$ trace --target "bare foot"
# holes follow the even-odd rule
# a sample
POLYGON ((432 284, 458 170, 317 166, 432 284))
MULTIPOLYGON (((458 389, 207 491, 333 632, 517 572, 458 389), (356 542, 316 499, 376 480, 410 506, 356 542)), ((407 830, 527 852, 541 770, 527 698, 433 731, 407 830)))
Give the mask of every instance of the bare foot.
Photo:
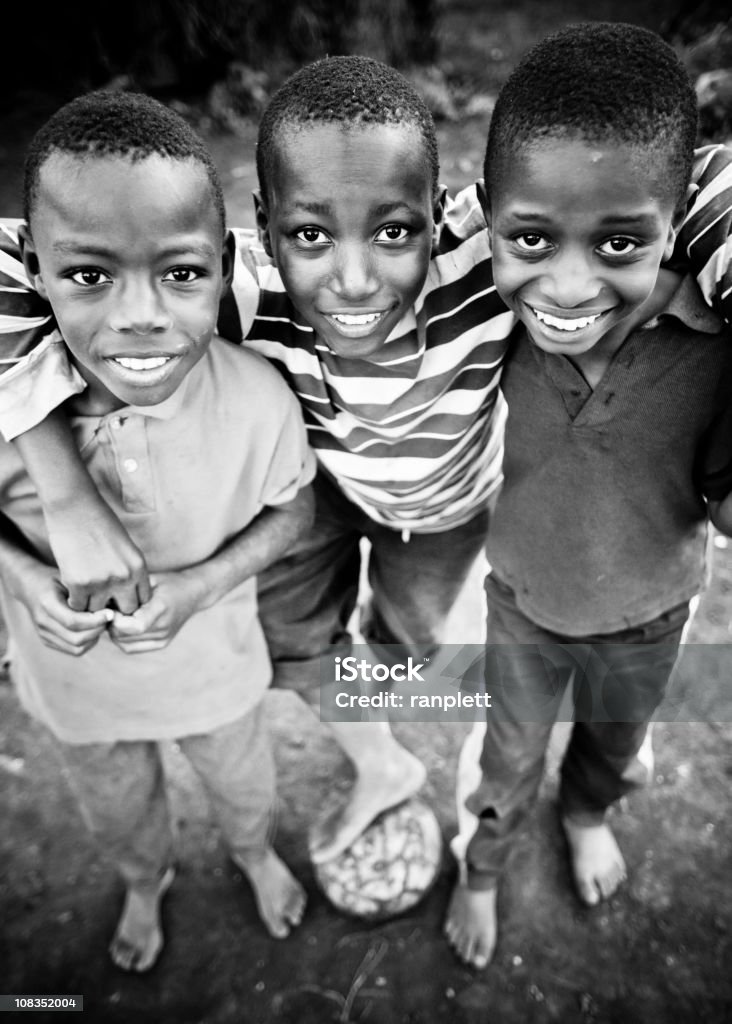
POLYGON ((444 927, 444 933, 460 959, 476 968, 485 968, 491 960, 495 949, 497 933, 496 903, 497 889, 471 890, 462 882, 457 882, 453 891, 444 927))
POLYGON ((128 886, 124 906, 115 935, 109 947, 110 956, 114 963, 123 970, 141 972, 149 970, 155 963, 163 947, 163 938, 160 919, 160 905, 175 876, 175 870, 171 865, 158 882, 136 886, 128 886))
POLYGON ((626 878, 626 866, 621 852, 612 832, 607 824, 583 826, 563 817, 562 823, 569 846, 573 873, 580 898, 587 904, 592 906, 611 896, 626 878))
POLYGON ((419 759, 403 748, 395 745, 395 754, 388 759, 376 758, 369 762, 362 761, 347 804, 334 815, 315 825, 310 836, 310 852, 313 863, 318 864, 334 858, 354 842, 379 814, 405 801, 417 793, 424 783, 426 775, 426 768, 419 759))
POLYGON ((232 854, 232 858, 245 874, 252 887, 259 914, 265 926, 271 935, 276 938, 284 938, 288 936, 292 926, 300 925, 306 904, 305 891, 271 847, 251 854, 241 853, 232 854))

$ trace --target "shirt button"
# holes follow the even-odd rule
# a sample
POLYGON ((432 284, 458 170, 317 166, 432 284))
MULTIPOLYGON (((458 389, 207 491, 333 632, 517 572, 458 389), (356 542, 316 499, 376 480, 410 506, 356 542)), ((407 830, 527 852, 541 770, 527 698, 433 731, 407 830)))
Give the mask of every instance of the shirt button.
POLYGON ((138 462, 132 458, 128 458, 123 460, 123 467, 127 472, 131 473, 136 471, 138 467, 138 462))

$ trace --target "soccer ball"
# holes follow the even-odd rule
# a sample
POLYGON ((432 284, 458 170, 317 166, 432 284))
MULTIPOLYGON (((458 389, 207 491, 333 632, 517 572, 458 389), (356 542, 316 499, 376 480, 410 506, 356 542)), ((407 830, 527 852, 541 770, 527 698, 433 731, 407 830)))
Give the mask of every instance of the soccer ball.
POLYGON ((433 812, 423 801, 413 798, 380 815, 353 844, 335 858, 314 866, 317 881, 328 899, 336 908, 351 915, 371 920, 382 920, 399 914, 413 907, 425 895, 436 879, 441 861, 442 843, 439 825, 433 812))

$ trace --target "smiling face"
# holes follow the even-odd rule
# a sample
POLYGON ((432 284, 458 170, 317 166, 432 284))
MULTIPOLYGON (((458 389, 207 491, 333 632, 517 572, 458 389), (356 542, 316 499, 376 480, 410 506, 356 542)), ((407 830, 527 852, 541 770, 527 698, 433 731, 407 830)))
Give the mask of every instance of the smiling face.
POLYGON ((327 124, 285 131, 279 139, 267 195, 258 205, 258 220, 265 247, 275 261, 291 302, 330 350, 343 358, 367 358, 377 352, 419 295, 427 276, 435 224, 441 216, 441 205, 433 199, 430 168, 419 131, 403 125, 380 125, 344 128, 327 124))
POLYGON ((100 415, 127 404, 153 406, 171 395, 205 351, 215 330, 225 260, 220 219, 205 170, 195 160, 177 160, 154 155, 138 161, 114 156, 95 158, 54 152, 42 166, 30 231, 24 235, 24 260, 37 290, 50 301, 62 335, 89 387, 82 401, 84 410, 100 415))
POLYGON ((546 139, 513 152, 509 170, 497 175, 487 211, 491 231, 495 285, 502 298, 524 323, 533 342, 547 352, 579 357, 597 346, 611 355, 634 327, 654 314, 653 300, 662 261, 670 256, 674 242, 675 202, 662 181, 663 167, 654 169, 642 150, 620 143, 597 145, 574 139, 546 139))

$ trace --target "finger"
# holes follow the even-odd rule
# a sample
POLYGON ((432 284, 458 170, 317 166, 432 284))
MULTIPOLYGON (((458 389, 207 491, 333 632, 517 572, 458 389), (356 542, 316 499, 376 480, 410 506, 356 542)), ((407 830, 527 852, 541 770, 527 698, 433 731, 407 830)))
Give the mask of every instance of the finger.
POLYGON ((39 635, 46 646, 71 656, 78 657, 84 654, 94 646, 97 642, 100 634, 93 635, 84 637, 82 641, 75 635, 73 639, 69 639, 57 633, 51 632, 47 630, 39 629, 39 635))
POLYGON ((135 582, 131 582, 124 585, 120 585, 114 589, 112 594, 116 607, 121 614, 125 615, 130 615, 138 609, 142 603, 139 596, 138 587, 135 582))
POLYGON ((96 588, 89 593, 88 604, 86 610, 90 612, 96 612, 106 609, 111 598, 111 592, 105 585, 105 587, 96 588))
POLYGON ((104 609, 94 612, 75 612, 60 603, 51 607, 45 605, 40 621, 45 622, 50 629, 56 628, 67 631, 70 635, 91 632, 98 634, 106 628, 113 616, 111 609, 104 609))
POLYGON ((152 577, 146 575, 137 581, 137 596, 139 605, 143 605, 149 601, 152 595, 154 585, 152 577))
MULTIPOLYGON (((87 587, 72 584, 67 589, 67 602, 69 607, 74 611, 83 612, 89 610, 89 603, 90 595, 87 587)), ((97 610, 93 608, 90 610, 97 610)))
POLYGON ((116 612, 110 624, 109 630, 111 637, 125 637, 136 638, 147 632, 148 626, 146 622, 140 620, 134 616, 124 616, 116 612))
POLYGON ((157 639, 143 638, 139 638, 127 640, 119 640, 112 637, 113 641, 124 653, 132 655, 160 650, 167 646, 169 642, 169 637, 157 639))

